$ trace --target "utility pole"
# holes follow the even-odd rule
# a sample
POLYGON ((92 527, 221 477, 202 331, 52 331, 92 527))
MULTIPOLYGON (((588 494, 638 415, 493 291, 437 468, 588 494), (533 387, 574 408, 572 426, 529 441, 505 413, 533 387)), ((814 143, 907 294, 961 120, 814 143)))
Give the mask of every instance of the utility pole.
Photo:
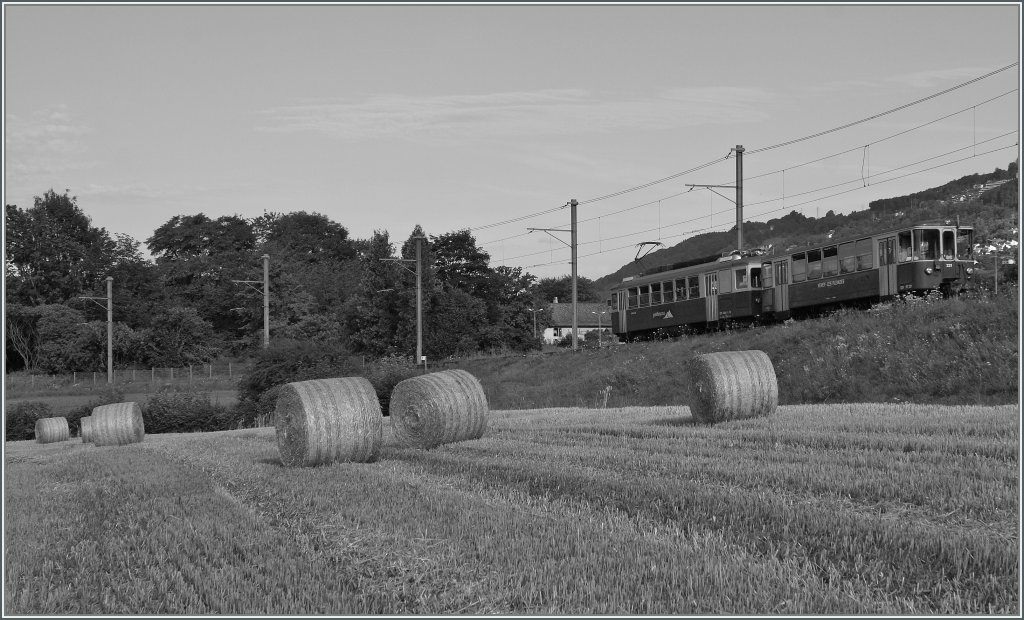
POLYGON ((696 187, 705 188, 733 203, 736 207, 737 245, 737 250, 743 250, 743 244, 742 228, 743 218, 742 210, 743 206, 743 179, 742 156, 745 149, 742 145, 738 145, 729 152, 736 152, 736 185, 687 184, 691 189, 689 191, 696 187), (724 195, 717 192, 714 188, 736 189, 736 196, 735 200, 731 199, 724 195))
POLYGON ((264 271, 263 285, 264 307, 264 328, 263 349, 269 348, 269 340, 270 336, 269 329, 269 260, 270 258, 268 254, 262 255, 264 271))
POLYGON ((269 260, 270 258, 268 254, 262 255, 264 272, 262 281, 236 280, 232 280, 232 283, 243 284, 254 290, 263 294, 264 325, 263 348, 265 349, 269 348, 270 331, 269 328, 269 260), (262 284, 262 291, 254 286, 256 284, 262 284))
POLYGON ((87 299, 92 301, 101 307, 105 307, 99 301, 106 300, 107 320, 107 383, 112 385, 113 381, 112 333, 112 284, 113 278, 109 275, 106 279, 107 285, 107 293, 106 297, 96 297, 80 296, 79 299, 87 299))
POLYGON ((572 310, 573 314, 572 321, 572 349, 575 354, 578 348, 578 326, 577 305, 578 301, 577 288, 577 272, 578 268, 577 253, 577 207, 578 203, 576 199, 571 199, 570 203, 571 217, 571 250, 572 272, 572 310))
POLYGON ((407 271, 415 274, 417 287, 416 299, 417 315, 417 340, 416 363, 418 365, 422 363, 426 371, 426 361, 423 355, 422 336, 422 242, 425 238, 421 235, 414 237, 416 244, 416 259, 387 258, 379 259, 380 261, 389 262, 405 263, 416 262, 416 268, 415 273, 403 264, 398 265, 407 271))
POLYGON ((112 284, 113 278, 109 275, 106 279, 107 287, 107 373, 108 377, 107 381, 108 385, 113 383, 113 368, 112 345, 112 284))
POLYGON ((737 250, 743 250, 743 235, 742 231, 743 221, 743 175, 742 158, 745 148, 741 145, 737 145, 734 149, 736 153, 736 205, 737 239, 737 250))
POLYGON ((528 310, 533 314, 534 334, 534 339, 537 339, 538 335, 537 324, 537 313, 543 310, 543 308, 537 309, 529 308, 528 310))
POLYGON ((572 199, 562 207, 570 206, 571 210, 571 226, 570 230, 560 229, 527 228, 528 232, 539 231, 543 231, 564 244, 565 242, 551 234, 551 232, 571 232, 571 244, 566 244, 571 249, 572 293, 572 312, 573 316, 572 323, 572 349, 575 353, 578 349, 578 330, 577 307, 578 303, 577 286, 577 208, 579 203, 576 199, 572 199))

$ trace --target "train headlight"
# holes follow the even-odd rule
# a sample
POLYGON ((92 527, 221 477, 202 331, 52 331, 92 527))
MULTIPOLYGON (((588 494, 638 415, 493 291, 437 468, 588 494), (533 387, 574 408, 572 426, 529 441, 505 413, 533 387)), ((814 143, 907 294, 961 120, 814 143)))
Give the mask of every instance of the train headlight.
POLYGON ((974 270, 974 268, 972 267, 968 267, 967 269, 966 267, 966 272, 968 275, 973 274, 974 270))
POLYGON ((925 273, 930 275, 931 274, 933 273, 933 268, 929 267, 928 266, 925 270, 925 273))

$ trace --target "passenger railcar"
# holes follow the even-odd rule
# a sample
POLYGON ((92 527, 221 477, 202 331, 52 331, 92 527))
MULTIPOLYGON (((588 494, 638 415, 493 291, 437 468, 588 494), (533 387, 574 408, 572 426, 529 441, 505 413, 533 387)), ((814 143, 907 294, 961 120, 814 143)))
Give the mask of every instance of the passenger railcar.
POLYGON ((610 301, 613 333, 626 339, 649 337, 657 333, 678 334, 685 328, 713 328, 726 321, 783 320, 795 314, 811 313, 831 306, 858 303, 869 303, 898 295, 936 290, 951 296, 970 283, 976 263, 973 256, 973 228, 969 226, 925 223, 844 240, 832 240, 779 255, 769 255, 762 250, 736 251, 726 256, 681 263, 659 272, 626 278, 612 290, 610 301))

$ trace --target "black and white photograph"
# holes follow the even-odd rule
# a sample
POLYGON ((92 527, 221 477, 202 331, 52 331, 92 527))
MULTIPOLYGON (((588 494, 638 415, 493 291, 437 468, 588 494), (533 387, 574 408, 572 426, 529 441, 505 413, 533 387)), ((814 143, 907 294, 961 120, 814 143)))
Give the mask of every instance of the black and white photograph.
POLYGON ((1021 2, 896 3, 642 2, 47 2, 3 1, 3 617, 365 616, 684 617, 1021 617, 1020 158, 1021 2))

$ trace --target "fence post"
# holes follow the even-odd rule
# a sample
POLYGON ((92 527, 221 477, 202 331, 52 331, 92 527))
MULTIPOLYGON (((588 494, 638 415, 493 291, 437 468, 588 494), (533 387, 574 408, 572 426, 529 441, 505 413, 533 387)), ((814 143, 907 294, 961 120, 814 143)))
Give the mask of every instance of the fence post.
POLYGON ((212 378, 212 361, 207 365, 209 366, 208 371, 208 376, 211 380, 212 378))
POLYGON ((191 385, 193 378, 193 373, 192 364, 189 364, 189 384, 191 385))
POLYGON ((73 385, 77 385, 77 372, 73 372, 73 385))
POLYGON ((96 375, 95 371, 91 374, 93 374, 93 384, 95 387, 96 381, 96 375))
POLYGON ((151 367, 151 385, 154 385, 155 383, 155 368, 153 367, 151 367))
POLYGON ((174 376, 174 369, 172 366, 170 369, 170 378, 173 382, 174 376))
POLYGON ((230 379, 232 375, 232 366, 230 361, 228 364, 229 376, 230 379))
POLYGON ((132 371, 132 382, 134 383, 136 379, 136 369, 133 368, 132 371))

